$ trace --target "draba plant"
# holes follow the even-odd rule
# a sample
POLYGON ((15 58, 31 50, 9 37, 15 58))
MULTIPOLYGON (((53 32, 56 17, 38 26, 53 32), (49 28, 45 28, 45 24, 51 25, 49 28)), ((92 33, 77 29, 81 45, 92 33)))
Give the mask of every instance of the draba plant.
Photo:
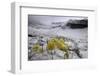
POLYGON ((66 43, 65 42, 63 39, 59 39, 57 42, 57 48, 64 52, 64 59, 68 58, 69 56, 68 52, 69 48, 68 44, 66 43))
POLYGON ((56 39, 52 39, 48 41, 47 45, 47 49, 50 53, 51 51, 52 57, 53 60, 53 51, 55 51, 56 45, 56 39))
POLYGON ((69 49, 68 44, 65 44, 65 41, 63 39, 53 38, 49 40, 47 46, 48 51, 51 51, 51 55, 52 53, 52 60, 53 58, 53 52, 52 51, 56 51, 54 50, 57 49, 58 49, 64 52, 64 59, 69 57, 68 51, 69 49))
POLYGON ((32 50, 33 52, 38 53, 42 53, 43 51, 41 46, 37 43, 33 45, 32 50))

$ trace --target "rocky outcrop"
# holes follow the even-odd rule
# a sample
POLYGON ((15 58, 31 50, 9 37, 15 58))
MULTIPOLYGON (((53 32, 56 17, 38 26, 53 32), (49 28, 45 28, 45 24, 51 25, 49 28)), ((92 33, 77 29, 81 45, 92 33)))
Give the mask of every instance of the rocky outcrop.
POLYGON ((80 20, 69 20, 67 24, 65 25, 68 26, 71 28, 75 29, 80 28, 84 28, 88 27, 88 20, 87 19, 84 19, 80 20))

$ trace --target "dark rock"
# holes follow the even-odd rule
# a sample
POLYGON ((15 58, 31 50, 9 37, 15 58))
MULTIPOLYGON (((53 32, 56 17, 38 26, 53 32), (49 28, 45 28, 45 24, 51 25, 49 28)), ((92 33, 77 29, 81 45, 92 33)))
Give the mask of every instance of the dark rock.
POLYGON ((86 19, 82 19, 84 20, 69 20, 67 24, 67 26, 69 26, 71 28, 75 29, 80 28, 84 28, 88 27, 88 20, 86 19))

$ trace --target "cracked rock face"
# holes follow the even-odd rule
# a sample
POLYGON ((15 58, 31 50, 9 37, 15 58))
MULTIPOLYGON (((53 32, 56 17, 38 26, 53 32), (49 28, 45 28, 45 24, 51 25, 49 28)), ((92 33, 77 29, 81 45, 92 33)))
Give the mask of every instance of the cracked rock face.
MULTIPOLYGON (((88 50, 87 52, 88 45, 86 44, 89 44, 85 41, 81 39, 79 40, 81 41, 75 41, 71 39, 65 39, 68 40, 64 43, 68 43, 70 49, 69 52, 69 58, 67 59, 78 59, 81 57, 78 56, 76 50, 75 52, 76 47, 78 49, 78 53, 82 56, 81 58, 87 58, 88 56, 88 50)), ((51 60, 52 58, 52 54, 46 50, 46 45, 47 47, 46 40, 43 47, 44 50, 43 53, 39 54, 34 52, 32 52, 32 47, 33 47, 35 43, 37 43, 39 38, 35 37, 30 38, 29 36, 29 46, 27 47, 31 47, 29 49, 29 55, 28 53, 29 57, 29 60, 51 60)), ((53 52, 53 59, 64 59, 64 52, 58 49, 55 49, 53 52)), ((48 40, 45 38, 49 38, 45 36, 44 39, 48 40)))

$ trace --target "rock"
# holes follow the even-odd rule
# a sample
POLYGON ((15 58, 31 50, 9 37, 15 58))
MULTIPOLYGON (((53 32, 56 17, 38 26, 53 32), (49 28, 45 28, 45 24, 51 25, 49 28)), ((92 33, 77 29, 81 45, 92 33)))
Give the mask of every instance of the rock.
POLYGON ((79 58, 75 52, 74 51, 70 51, 69 54, 69 59, 79 59, 79 58))
POLYGON ((84 28, 88 27, 88 20, 87 19, 84 19, 80 20, 69 20, 67 24, 67 26, 69 26, 71 28, 75 29, 80 28, 84 28))

